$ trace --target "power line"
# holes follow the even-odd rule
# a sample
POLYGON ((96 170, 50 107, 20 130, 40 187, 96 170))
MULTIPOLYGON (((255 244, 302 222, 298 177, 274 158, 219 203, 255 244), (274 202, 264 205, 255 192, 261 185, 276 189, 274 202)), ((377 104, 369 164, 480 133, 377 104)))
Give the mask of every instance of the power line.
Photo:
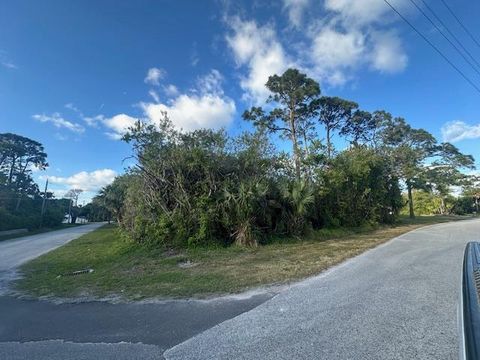
POLYGON ((474 65, 447 36, 444 33, 437 25, 418 5, 414 0, 409 0, 425 18, 434 26, 437 30, 454 48, 462 57, 472 68, 475 72, 480 75, 480 72, 474 65))
POLYGON ((476 65, 480 68, 480 64, 471 53, 462 43, 459 39, 449 28, 441 19, 436 13, 428 4, 428 3, 423 0, 420 1, 424 4, 424 5, 432 14, 437 20, 446 30, 450 35, 473 61, 474 61, 476 65))
POLYGON ((480 94, 480 88, 461 71, 446 55, 444 55, 442 51, 436 46, 424 35, 393 6, 388 0, 383 0, 402 20, 406 23, 425 41, 453 68, 480 94))
POLYGON ((480 44, 462 22, 456 15, 450 7, 445 1, 446 0, 441 0, 444 5, 448 10, 450 13, 460 25, 463 29, 475 43, 479 48, 480 46, 480 44))

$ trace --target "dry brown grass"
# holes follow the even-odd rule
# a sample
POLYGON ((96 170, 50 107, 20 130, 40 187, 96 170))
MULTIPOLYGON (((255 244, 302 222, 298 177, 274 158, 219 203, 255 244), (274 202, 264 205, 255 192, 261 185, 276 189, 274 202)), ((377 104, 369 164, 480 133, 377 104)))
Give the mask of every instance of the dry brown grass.
POLYGON ((119 237, 115 229, 107 226, 80 238, 27 264, 22 268, 25 278, 17 283, 17 288, 29 294, 68 297, 73 297, 86 294, 97 297, 120 295, 127 299, 139 299, 153 297, 204 297, 214 295, 239 292, 251 288, 266 285, 283 284, 317 274, 330 267, 413 229, 429 224, 462 219, 458 217, 422 217, 413 221, 403 220, 401 224, 395 227, 384 227, 376 230, 360 229, 349 229, 325 230, 316 232, 306 241, 279 240, 271 244, 254 248, 242 248, 238 247, 198 249, 181 252, 169 252, 142 248, 126 242, 119 237), (93 273, 71 277, 56 277, 60 274, 86 268, 96 269, 93 273))

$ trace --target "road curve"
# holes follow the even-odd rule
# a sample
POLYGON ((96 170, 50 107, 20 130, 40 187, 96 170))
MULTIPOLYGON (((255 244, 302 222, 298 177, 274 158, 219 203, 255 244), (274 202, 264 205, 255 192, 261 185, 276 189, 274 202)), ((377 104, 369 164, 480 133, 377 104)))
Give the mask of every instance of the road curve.
POLYGON ((6 291, 8 282, 15 276, 15 269, 19 266, 27 261, 39 256, 83 235, 105 224, 101 223, 90 224, 39 234, 8 240, 0 241, 0 294, 6 291))
POLYGON ((156 303, 136 303, 114 304, 98 301, 74 303, 56 303, 8 296, 7 283, 15 277, 16 268, 24 262, 64 244, 102 225, 93 224, 69 229, 0 242, 0 359, 17 360, 57 360, 72 359, 93 360, 162 359, 162 353, 167 349, 213 326, 248 310, 271 298, 273 294, 266 293, 246 298, 216 299, 209 301, 168 301, 156 303))
POLYGON ((462 259, 465 244, 469 241, 480 240, 480 220, 464 221, 425 227, 403 235, 320 275, 302 282, 252 310, 216 326, 164 352, 165 359, 393 359, 458 359, 456 308, 459 290, 462 259))

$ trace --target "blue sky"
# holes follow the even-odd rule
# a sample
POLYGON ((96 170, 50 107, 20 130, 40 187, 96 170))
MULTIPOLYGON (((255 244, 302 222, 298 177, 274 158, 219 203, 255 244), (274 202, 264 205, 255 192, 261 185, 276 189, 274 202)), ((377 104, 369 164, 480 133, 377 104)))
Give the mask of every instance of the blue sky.
MULTIPOLYGON (((50 166, 46 172, 34 173, 38 180, 50 177, 51 187, 59 194, 73 186, 88 190, 81 201, 87 201, 98 188, 110 182, 129 163, 122 161, 130 155, 130 147, 118 140, 125 128, 138 118, 155 123, 164 109, 176 125, 185 129, 225 127, 231 135, 250 127, 240 119, 242 112, 252 105, 262 103, 267 94, 263 85, 270 74, 282 72, 290 66, 298 67, 320 82, 323 94, 340 96, 356 101, 366 110, 386 109, 396 116, 405 117, 413 126, 426 128, 439 139, 451 140, 462 150, 480 159, 478 140, 480 136, 480 95, 380 0, 288 0, 271 2, 263 1, 67 1, 55 0, 33 1, 18 0, 2 3, 0 10, 0 131, 17 133, 38 140, 45 145, 50 166)), ((392 4, 448 56, 470 79, 480 86, 480 77, 450 46, 408 0, 391 0, 392 4)), ((464 0, 446 0, 467 28, 479 39, 478 22, 480 3, 464 0)), ((425 0, 437 13, 480 63, 480 49, 457 24, 440 1, 425 0)))

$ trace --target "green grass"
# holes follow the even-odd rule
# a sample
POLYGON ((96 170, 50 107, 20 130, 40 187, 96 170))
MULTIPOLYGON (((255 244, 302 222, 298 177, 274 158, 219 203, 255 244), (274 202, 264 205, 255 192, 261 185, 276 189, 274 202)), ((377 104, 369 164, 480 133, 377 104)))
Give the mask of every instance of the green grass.
POLYGON ((120 296, 127 300, 132 300, 156 297, 169 298, 201 297, 238 292, 261 285, 282 284, 316 274, 346 259, 361 253, 403 233, 425 225, 463 219, 466 217, 436 217, 419 217, 414 220, 402 217, 397 226, 372 229, 324 229, 313 233, 305 241, 275 241, 271 244, 252 249, 235 247, 223 248, 201 248, 175 252, 141 247, 122 238, 113 225, 107 225, 30 262, 21 268, 24 278, 16 282, 17 289, 24 293, 35 296, 74 297, 82 296, 97 297, 120 296), (93 267, 94 273, 73 276, 58 276, 74 271, 93 267), (194 266, 184 268, 178 266, 189 262, 194 266))
POLYGON ((44 228, 32 230, 25 233, 10 235, 0 236, 0 241, 8 240, 13 239, 19 238, 27 236, 39 234, 49 232, 63 229, 82 225, 84 224, 61 224, 61 225, 51 228, 44 228))

